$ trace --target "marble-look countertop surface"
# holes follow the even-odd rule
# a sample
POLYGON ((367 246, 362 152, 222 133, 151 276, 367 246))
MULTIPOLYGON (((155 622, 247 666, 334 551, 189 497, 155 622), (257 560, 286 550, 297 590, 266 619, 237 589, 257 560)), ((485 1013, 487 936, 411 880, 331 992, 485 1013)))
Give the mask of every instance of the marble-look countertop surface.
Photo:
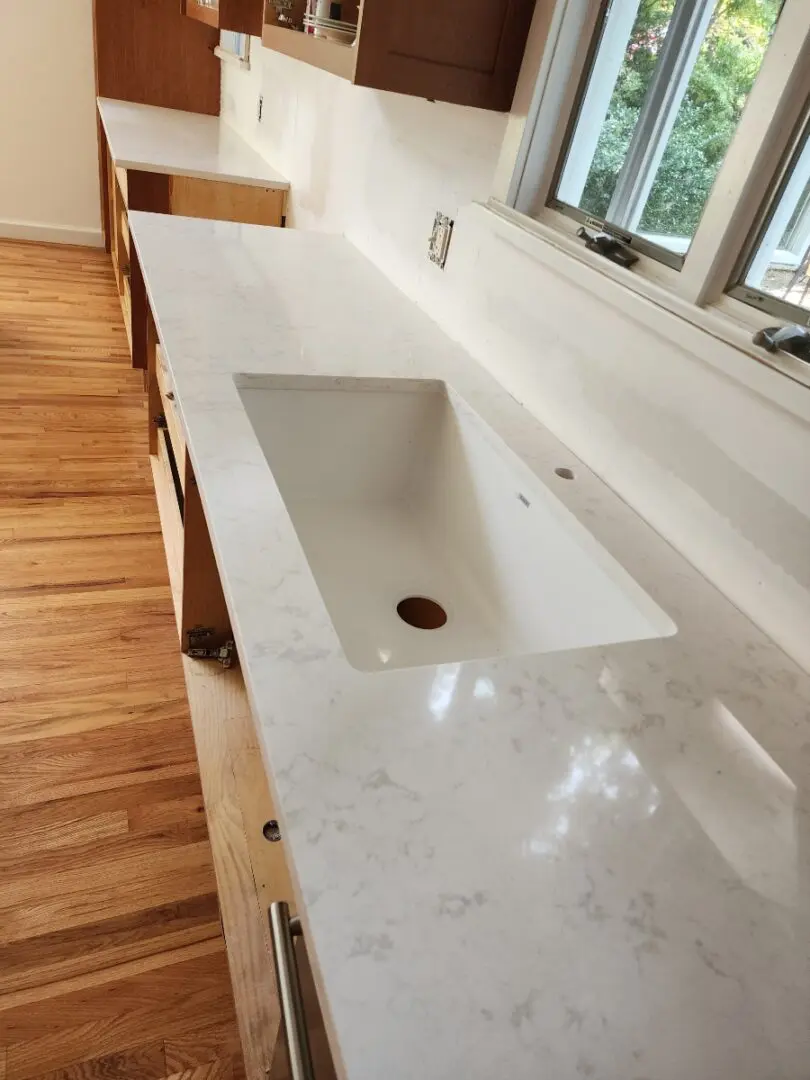
POLYGON ((810 679, 351 246, 340 237, 132 213, 132 227, 198 479, 281 822, 337 1055, 347 1080, 808 1080, 810 1070, 810 679), (361 674, 348 664, 233 382, 234 373, 262 373, 444 378, 493 427, 679 626, 674 637, 568 652, 361 674), (558 465, 576 469, 574 482, 555 477, 558 465))
POLYGON ((288 190, 290 184, 229 125, 219 117, 100 97, 98 108, 115 165, 122 168, 288 190))

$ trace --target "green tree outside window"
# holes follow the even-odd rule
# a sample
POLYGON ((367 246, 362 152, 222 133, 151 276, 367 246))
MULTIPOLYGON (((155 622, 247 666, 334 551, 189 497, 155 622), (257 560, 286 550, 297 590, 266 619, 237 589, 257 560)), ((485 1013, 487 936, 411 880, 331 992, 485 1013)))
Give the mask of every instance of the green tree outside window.
MULTIPOLYGON (((642 216, 640 228, 644 233, 692 237, 760 66, 781 6, 781 0, 719 0, 642 216)), ((642 0, 588 177, 580 206, 589 213, 604 219, 672 13, 675 0, 642 0)))

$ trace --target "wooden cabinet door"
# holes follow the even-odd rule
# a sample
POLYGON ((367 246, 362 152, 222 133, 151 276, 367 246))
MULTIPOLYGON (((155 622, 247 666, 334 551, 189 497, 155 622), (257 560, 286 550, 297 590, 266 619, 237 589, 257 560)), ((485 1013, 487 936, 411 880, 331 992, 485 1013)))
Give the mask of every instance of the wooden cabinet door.
POLYGON ((510 108, 536 0, 364 0, 355 82, 362 85, 471 106, 505 111, 510 108))
POLYGON ((264 0, 219 0, 219 25, 221 29, 257 36, 261 36, 264 22, 264 0))
POLYGON ((219 39, 215 29, 183 16, 178 0, 94 0, 97 95, 153 105, 214 115, 220 112, 220 62, 212 52, 219 39))

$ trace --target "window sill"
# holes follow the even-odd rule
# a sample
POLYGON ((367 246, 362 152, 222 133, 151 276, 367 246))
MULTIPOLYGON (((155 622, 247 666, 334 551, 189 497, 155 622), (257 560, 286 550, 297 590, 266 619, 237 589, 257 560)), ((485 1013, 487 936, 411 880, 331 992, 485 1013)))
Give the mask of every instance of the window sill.
POLYGON ((560 229, 526 216, 493 199, 476 208, 487 216, 496 233, 581 288, 697 356, 729 377, 804 420, 810 420, 810 394, 803 393, 795 384, 810 388, 810 366, 784 353, 772 354, 753 345, 752 334, 766 323, 767 316, 727 297, 711 308, 700 308, 638 272, 621 268, 585 248, 579 240, 560 229))
POLYGON ((219 46, 214 47, 214 55, 220 59, 236 66, 243 71, 247 72, 251 70, 250 58, 245 59, 219 46))

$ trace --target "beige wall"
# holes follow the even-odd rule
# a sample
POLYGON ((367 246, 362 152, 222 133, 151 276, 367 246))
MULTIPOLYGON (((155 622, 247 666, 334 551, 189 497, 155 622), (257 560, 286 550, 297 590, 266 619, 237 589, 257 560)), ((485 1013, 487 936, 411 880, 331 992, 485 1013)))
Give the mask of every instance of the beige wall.
POLYGON ((96 136, 92 17, 92 0, 0 0, 0 25, 3 31, 3 59, 0 70, 0 235, 72 243, 101 244, 101 236, 96 136))

